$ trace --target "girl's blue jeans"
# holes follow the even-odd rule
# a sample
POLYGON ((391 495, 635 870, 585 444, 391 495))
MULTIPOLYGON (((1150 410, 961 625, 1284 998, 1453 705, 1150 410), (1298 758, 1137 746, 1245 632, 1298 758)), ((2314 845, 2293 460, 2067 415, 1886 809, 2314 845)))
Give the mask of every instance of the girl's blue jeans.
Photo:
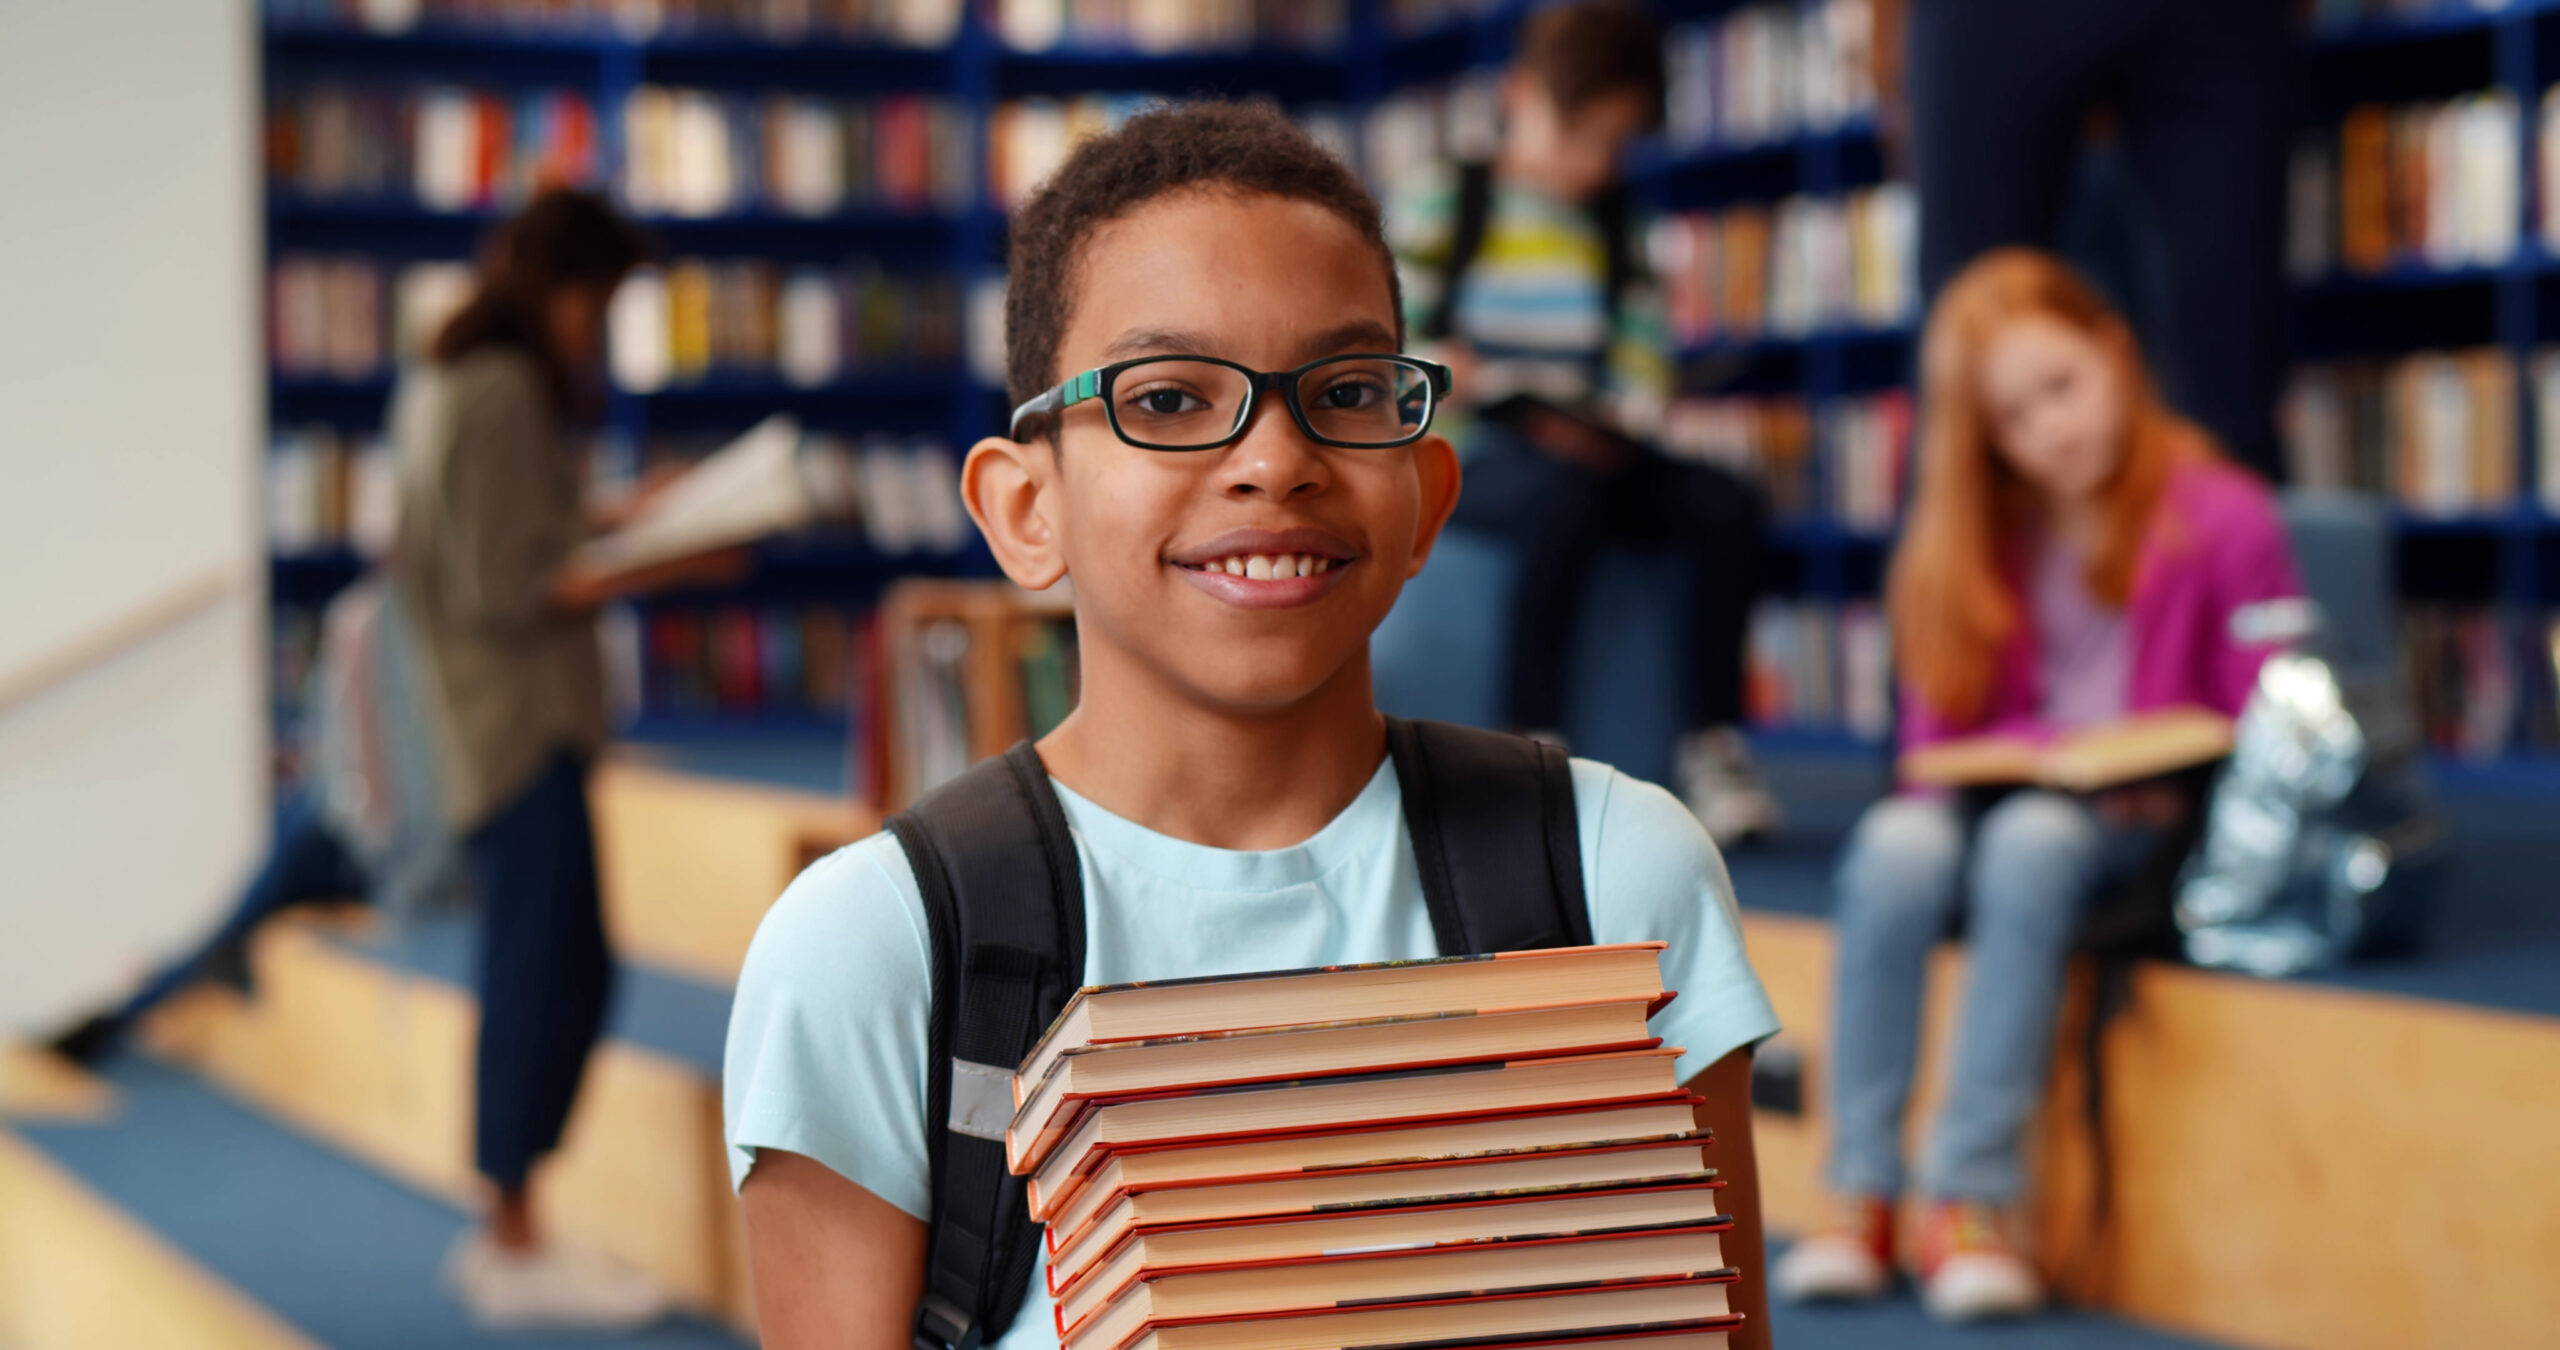
POLYGON ((1931 949, 1949 936, 1962 904, 1968 966, 1947 1091, 1919 1168, 1918 1189, 1932 1198, 2007 1205, 2022 1192, 2021 1144, 2024 1128, 2045 1087, 2067 958, 2091 897, 2141 851, 2137 832, 2110 830, 2076 797, 2045 791, 2019 791, 1974 817, 1952 800, 1894 796, 1870 807, 1855 828, 1835 880, 1838 942, 1831 1094, 1833 1125, 1829 1180, 1839 1194, 1890 1198, 1905 1189, 1901 1131, 1913 1075, 1926 966, 1931 949))

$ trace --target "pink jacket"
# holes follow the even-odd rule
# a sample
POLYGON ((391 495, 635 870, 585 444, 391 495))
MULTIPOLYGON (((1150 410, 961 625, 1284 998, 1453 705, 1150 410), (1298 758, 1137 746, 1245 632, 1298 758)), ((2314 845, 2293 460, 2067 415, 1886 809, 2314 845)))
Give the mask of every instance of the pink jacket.
MULTIPOLYGON (((2301 582, 2272 492, 2249 472, 2223 461, 2187 461, 2173 471, 2142 547, 2127 607, 2128 639, 2133 665, 2127 684, 2128 712, 2192 703, 2237 716, 2253 686, 2260 665, 2272 647, 2234 645, 2228 623, 2235 610, 2256 601, 2301 595, 2301 582)), ((2043 738, 2039 644, 2021 598, 2021 621, 2002 652, 1983 715, 1963 725, 1938 717, 1906 685, 1901 692, 1900 746, 1905 750, 1956 736, 2002 734, 2043 738)))

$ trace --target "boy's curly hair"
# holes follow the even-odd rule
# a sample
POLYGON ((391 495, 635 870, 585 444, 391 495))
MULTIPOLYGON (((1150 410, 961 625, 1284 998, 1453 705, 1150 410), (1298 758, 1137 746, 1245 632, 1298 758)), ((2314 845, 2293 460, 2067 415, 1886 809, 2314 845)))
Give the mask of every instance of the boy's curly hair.
POLYGON ((1058 348, 1078 293, 1078 250, 1096 228, 1172 191, 1209 187, 1313 203, 1339 216, 1376 250, 1388 281, 1400 344, 1403 336, 1402 301, 1376 202, 1350 168, 1269 105, 1206 101, 1154 108, 1134 116, 1118 129, 1085 141, 1011 218, 1005 313, 1007 379, 1012 402, 1025 402, 1058 380, 1058 348))
POLYGON ((1633 93, 1646 111, 1646 125, 1659 123, 1666 90, 1662 31, 1645 6, 1635 0, 1579 0, 1539 10, 1523 21, 1515 43, 1515 67, 1536 77, 1562 112, 1572 114, 1596 99, 1619 93, 1633 93))

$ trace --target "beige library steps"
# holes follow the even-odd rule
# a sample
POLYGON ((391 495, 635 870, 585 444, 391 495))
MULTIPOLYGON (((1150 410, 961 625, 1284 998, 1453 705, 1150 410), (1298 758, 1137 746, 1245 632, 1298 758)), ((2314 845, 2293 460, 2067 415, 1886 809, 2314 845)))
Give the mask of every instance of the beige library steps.
MULTIPOLYGON (((2078 1301, 2166 1330, 2236 1345, 2328 1350, 2549 1344, 2559 1323, 2560 1153, 2560 1019, 2151 965, 2136 972, 2132 1002, 2102 1039, 2114 1213, 2101 1241, 2085 1225, 2091 1165, 2074 1028, 2064 1027, 2054 1082, 2031 1144, 2041 1199, 2033 1221, 2056 1282, 2078 1301)), ((465 1204, 477 1191, 470 1163, 469 1082, 476 1009, 466 985, 388 963, 364 940, 366 919, 331 916, 275 923, 253 946, 256 997, 202 990, 173 1005, 148 1028, 147 1047, 278 1122, 417 1190, 465 1204)), ((600 769, 593 788, 611 934, 623 961, 725 991, 732 983, 757 919, 803 862, 874 828, 874 815, 840 799, 693 776, 632 755, 600 769)), ((612 1038, 595 1061, 560 1153, 536 1175, 541 1202, 563 1232, 648 1268, 697 1311, 749 1333, 751 1310, 737 1211, 725 1178, 716 1065, 612 1038)), ((0 1126, 0 1343, 27 1350, 106 1344, 303 1348, 308 1342, 0 1126)), ((1794 1232, 1814 1215, 1821 1148, 1833 937, 1818 919, 1747 912, 1749 951, 1808 1067, 1805 1115, 1762 1114, 1757 1136, 1771 1228, 1794 1232)), ((113 1115, 112 1095, 20 1054, 0 1062, 0 1113, 113 1115)), ((1932 969, 1919 1119, 1925 1121, 1964 957, 1950 946, 1932 969)))

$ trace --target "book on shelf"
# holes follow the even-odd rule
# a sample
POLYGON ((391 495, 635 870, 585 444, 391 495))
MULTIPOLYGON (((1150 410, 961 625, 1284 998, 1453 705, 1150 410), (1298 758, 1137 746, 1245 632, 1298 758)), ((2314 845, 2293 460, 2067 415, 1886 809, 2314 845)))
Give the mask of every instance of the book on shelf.
POLYGON ((1889 328, 1910 322, 1918 305, 1916 276, 1917 200, 1905 184, 1887 183, 1834 198, 1790 196, 1771 209, 1757 204, 1659 217, 1648 230, 1647 255, 1663 290, 1667 324, 1674 340, 1684 345, 1753 339, 1765 333, 1798 338, 1840 328, 1889 328))
POLYGON ((1148 54, 1249 51, 1258 48, 1318 51, 1339 44, 1347 24, 1347 0, 1125 0, 1101 4, 1090 0, 998 0, 990 9, 998 40, 1014 51, 1043 52, 1063 47, 1148 54))
POLYGON ((1646 1033, 1646 1017, 1664 1001, 1656 942, 1089 987, 1077 993, 1016 1072, 1008 1160, 1029 1182, 1031 1216, 1046 1222, 1047 1280, 1061 1343, 1071 1350, 1132 1350, 1139 1346, 1344 1347, 1516 1337, 1581 1337, 1675 1325, 1708 1336, 1732 1326, 1720 1190, 1671 1050, 1646 1033))
POLYGON ((1882 607, 1868 600, 1838 603, 1771 596, 1756 603, 1749 621, 1750 642, 1745 675, 1745 708, 1751 724, 1762 729, 1837 730, 1863 740, 1881 740, 1891 732, 1892 718, 1891 642, 1882 607))
POLYGON ((262 0, 268 23, 399 35, 425 27, 487 34, 494 38, 533 36, 585 38, 611 35, 636 43, 662 37, 729 37, 789 45, 814 39, 933 48, 952 42, 963 16, 963 0, 815 0, 531 0, 393 0, 361 4, 346 0, 262 0))
POLYGON ((1453 163, 1490 162, 1500 147, 1499 70, 1476 69, 1437 83, 1410 85, 1377 100, 1360 122, 1358 159, 1372 192, 1388 204, 1418 183, 1448 178, 1453 163))
POLYGON ((378 434, 357 436, 323 425, 277 428, 265 458, 265 494, 268 546, 275 555, 286 556, 343 548, 369 558, 382 556, 390 546, 396 526, 398 491, 396 468, 390 443, 378 434))
POLYGON ((2288 170, 2290 225, 2287 263, 2297 278, 2314 279, 2337 268, 2368 274, 2399 265, 2451 268, 2500 264, 2515 254, 2521 221, 2523 130, 2515 96, 2494 88, 2438 103, 2359 105, 2345 113, 2333 138, 2299 146, 2288 170))
MULTIPOLYGON (((2454 352, 2423 351, 2385 362, 2351 362, 2299 367, 2289 381, 2279 413, 2288 468, 2296 486, 2385 493, 2418 515, 2442 517, 2503 508, 2517 498, 2519 473, 2518 394, 2515 361, 2504 349, 2486 347, 2454 352)), ((2536 362, 2536 398, 2545 394, 2546 366, 2536 362)), ((2543 487, 2555 486, 2546 470, 2543 487)))
POLYGON ((2560 609, 2503 610, 2491 605, 2426 602, 2404 605, 2400 618, 2400 636, 2419 725, 2429 745, 2441 752, 2474 761, 2491 761, 2518 748, 2540 753, 2560 751, 2560 609))
POLYGON ((956 365, 963 353, 961 292, 955 279, 946 274, 906 275, 869 259, 834 268, 780 264, 756 258, 709 259, 685 257, 638 269, 615 292, 608 315, 609 363, 616 386, 638 394, 691 385, 716 376, 770 377, 792 388, 821 388, 869 370, 916 374, 956 365))
POLYGON ((957 211, 971 205, 979 179, 975 167, 976 128, 967 110, 953 100, 916 93, 838 100, 804 93, 749 94, 646 84, 628 95, 620 111, 624 148, 620 192, 633 211, 687 218, 715 217, 761 209, 799 217, 823 217, 858 207, 908 212, 957 211))
POLYGON ((430 211, 462 211, 511 205, 548 186, 588 186, 598 181, 601 155, 592 105, 576 90, 559 88, 522 92, 439 84, 399 86, 318 82, 272 89, 265 114, 264 137, 268 181, 311 200, 406 201, 430 211))
POLYGON ((409 262, 393 270, 383 260, 354 254, 281 252, 270 265, 268 317, 269 357, 273 372, 286 377, 360 381, 386 376, 397 362, 421 360, 438 329, 469 296, 474 278, 468 264, 438 261, 409 262))
POLYGON ((1666 34, 1665 142, 1675 151, 1760 144, 1814 131, 1830 130, 1872 112, 1875 104, 1873 12, 1868 0, 1825 0, 1809 5, 1755 3, 1705 21, 1676 24, 1666 34))
POLYGON ((844 609, 823 605, 789 606, 652 604, 644 607, 618 606, 608 609, 602 639, 616 711, 626 720, 663 716, 682 718, 721 715, 820 717, 851 715, 858 708, 852 622, 844 609))
MULTIPOLYGON (((1113 129, 1135 114, 1165 102, 1160 95, 1135 92, 1091 92, 1068 97, 1031 96, 1006 100, 987 119, 986 183, 989 197, 1006 208, 1017 207, 1062 165, 1070 152, 1085 140, 1113 129)), ((1288 113, 1315 140, 1350 160, 1353 146, 1351 123, 1338 108, 1319 104, 1290 106, 1288 113)))
POLYGON ((1906 751, 1897 760, 1900 777, 1913 784, 1938 787, 2037 785, 2075 793, 2094 792, 2209 764, 2229 755, 2233 738, 2232 719, 2209 709, 2182 706, 2132 714, 2117 720, 2067 732, 2047 741, 2000 735, 1957 738, 1906 751))

